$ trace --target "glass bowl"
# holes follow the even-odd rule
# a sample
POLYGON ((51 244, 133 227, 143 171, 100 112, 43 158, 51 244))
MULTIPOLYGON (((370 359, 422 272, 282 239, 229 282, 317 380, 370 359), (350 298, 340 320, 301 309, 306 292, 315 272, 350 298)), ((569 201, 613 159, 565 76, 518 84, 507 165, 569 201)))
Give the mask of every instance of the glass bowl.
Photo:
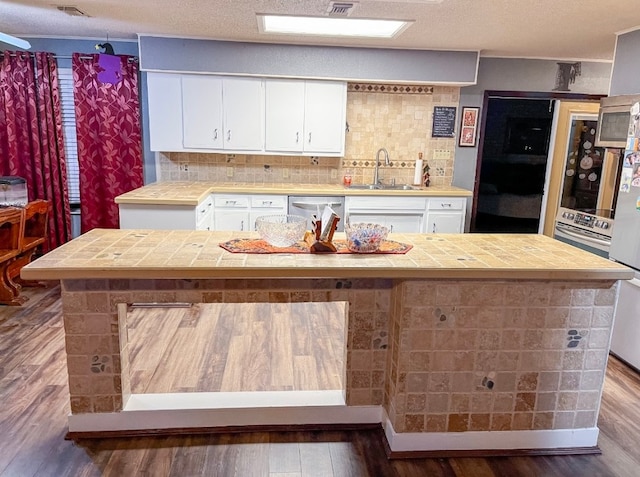
POLYGON ((292 245, 303 239, 307 226, 307 218, 296 215, 268 215, 256 218, 256 228, 263 240, 275 247, 287 247, 292 245))
POLYGON ((388 227, 373 223, 364 223, 348 224, 345 224, 345 230, 347 241, 347 247, 351 252, 360 253, 372 253, 378 251, 382 243, 386 238, 389 232, 388 227))

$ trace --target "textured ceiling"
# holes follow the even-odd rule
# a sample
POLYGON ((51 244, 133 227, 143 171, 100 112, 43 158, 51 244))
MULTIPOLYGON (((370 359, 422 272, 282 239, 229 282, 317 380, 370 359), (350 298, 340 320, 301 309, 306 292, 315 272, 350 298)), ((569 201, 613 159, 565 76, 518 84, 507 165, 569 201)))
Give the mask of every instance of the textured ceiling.
POLYGON ((256 13, 270 13, 312 15, 325 15, 330 0, 69 0, 58 5, 75 5, 89 17, 73 17, 57 10, 52 0, 0 0, 0 31, 17 36, 42 36, 109 39, 135 39, 137 33, 241 41, 425 49, 480 50, 482 56, 591 60, 613 60, 615 33, 640 27, 638 12, 639 0, 452 0, 442 0, 439 4, 426 0, 359 0, 351 15, 355 18, 380 18, 414 20, 414 24, 393 40, 334 39, 264 35, 258 32, 256 13))

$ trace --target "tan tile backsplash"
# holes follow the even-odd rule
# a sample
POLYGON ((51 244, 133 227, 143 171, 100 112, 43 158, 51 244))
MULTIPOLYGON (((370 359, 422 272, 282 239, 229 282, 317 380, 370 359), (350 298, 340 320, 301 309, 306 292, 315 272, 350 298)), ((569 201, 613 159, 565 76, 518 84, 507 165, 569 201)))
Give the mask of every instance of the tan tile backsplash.
POLYGON ((458 106, 460 87, 429 86, 349 84, 347 99, 347 115, 348 131, 346 135, 345 154, 343 158, 297 156, 235 155, 208 153, 159 153, 159 180, 180 180, 211 181, 222 183, 229 182, 243 182, 259 184, 272 183, 294 183, 327 184, 340 182, 346 169, 350 170, 354 183, 372 182, 376 151, 383 147, 388 150, 391 160, 391 166, 381 165, 380 177, 385 180, 395 179, 399 183, 409 183, 413 181, 415 161, 421 151, 430 167, 431 184, 450 186, 453 178, 455 139, 431 138, 433 106, 458 106), (448 158, 435 158, 436 151, 444 151, 448 158))

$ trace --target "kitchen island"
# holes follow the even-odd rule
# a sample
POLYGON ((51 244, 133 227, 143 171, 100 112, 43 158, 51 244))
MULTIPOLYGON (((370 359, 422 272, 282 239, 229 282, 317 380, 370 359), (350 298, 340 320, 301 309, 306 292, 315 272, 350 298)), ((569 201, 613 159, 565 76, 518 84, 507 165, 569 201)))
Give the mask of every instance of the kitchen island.
POLYGON ((61 280, 71 406, 70 437, 111 433, 173 432, 223 428, 305 425, 309 426, 383 424, 392 457, 433 452, 589 452, 597 450, 597 421, 618 282, 633 276, 630 269, 541 235, 392 234, 391 239, 414 246, 408 253, 394 255, 232 254, 219 247, 220 242, 252 234, 231 232, 124 230, 96 229, 41 257, 22 270, 23 279, 61 280), (177 303, 252 303, 345 302, 347 343, 344 389, 324 402, 313 395, 270 394, 260 407, 249 396, 219 393, 131 394, 126 309, 132 303, 177 303))

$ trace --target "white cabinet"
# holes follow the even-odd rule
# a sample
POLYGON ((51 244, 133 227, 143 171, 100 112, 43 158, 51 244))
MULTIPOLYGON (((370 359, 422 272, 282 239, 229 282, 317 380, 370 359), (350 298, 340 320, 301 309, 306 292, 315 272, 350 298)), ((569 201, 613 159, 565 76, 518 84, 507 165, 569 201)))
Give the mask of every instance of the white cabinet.
POLYGON ((148 229, 171 230, 195 230, 198 222, 197 217, 196 206, 168 205, 130 204, 119 204, 120 229, 148 229))
POLYGON ((181 76, 177 74, 148 72, 146 76, 147 80, 150 145, 151 151, 183 151, 182 122, 182 99, 181 76))
POLYGON ((208 75, 181 75, 183 125, 182 123, 183 143, 185 148, 233 151, 262 151, 264 142, 264 103, 263 80, 255 78, 245 78, 223 77, 208 75))
POLYGON ((257 195, 255 196, 251 196, 251 201, 250 220, 251 230, 256 230, 255 222, 258 217, 268 215, 283 215, 287 214, 288 201, 288 197, 286 196, 257 195))
POLYGON ((255 221, 257 217, 265 215, 278 215, 287 213, 287 196, 269 195, 214 194, 214 230, 252 231, 255 230, 255 221))
POLYGON ((300 153, 309 155, 344 156, 346 113, 346 83, 327 81, 266 79, 265 84, 265 150, 269 152, 300 153))
POLYGON ((370 222, 387 226, 391 232, 408 233, 420 233, 423 229, 424 217, 427 204, 427 199, 423 197, 401 197, 379 196, 363 196, 353 197, 347 196, 345 200, 345 213, 351 223, 370 222))
POLYGON ((210 195, 202 202, 196 207, 196 230, 213 230, 214 216, 213 197, 214 196, 210 195))
POLYGON ((462 233, 464 230, 466 207, 466 198, 438 197, 433 198, 429 198, 425 224, 425 233, 462 233))

